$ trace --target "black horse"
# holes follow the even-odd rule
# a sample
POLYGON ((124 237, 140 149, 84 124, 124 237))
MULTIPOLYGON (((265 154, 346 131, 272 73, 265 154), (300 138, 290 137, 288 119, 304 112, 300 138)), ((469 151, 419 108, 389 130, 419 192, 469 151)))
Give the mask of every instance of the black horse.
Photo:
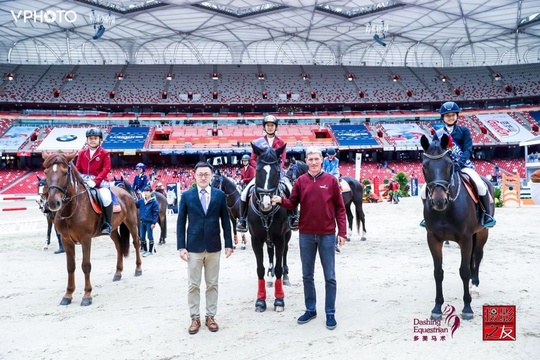
MULTIPOLYGON (((463 283, 463 296, 464 306, 461 317, 465 320, 472 319, 473 315, 469 285, 471 279, 474 286, 479 286, 479 268, 483 255, 483 250, 488 238, 488 229, 481 225, 482 210, 477 206, 465 187, 461 172, 456 166, 450 156, 449 139, 448 135, 443 135, 440 140, 429 141, 424 135, 421 139, 421 144, 424 150, 423 161, 423 171, 427 186, 427 192, 423 210, 427 233, 427 241, 433 259, 436 288, 435 306, 432 311, 431 318, 435 320, 441 319, 442 315, 441 307, 444 302, 442 286, 444 272, 442 266, 442 251, 444 240, 450 240, 457 242, 461 251, 460 277, 463 283)), ((487 179, 482 178, 487 187, 489 193, 493 199, 493 187, 487 179)), ((493 215, 495 206, 491 205, 489 211, 493 215)))
MULTIPOLYGON (((161 230, 160 231, 159 245, 165 244, 167 235, 167 211, 168 207, 167 198, 162 194, 158 192, 153 192, 153 195, 157 201, 159 206, 158 224, 159 224, 161 230)), ((134 191, 130 183, 122 177, 119 179, 113 176, 114 185, 122 188, 131 193, 134 198, 138 200, 139 195, 134 191)))
POLYGON ((247 218, 248 228, 251 235, 252 247, 256 257, 257 264, 258 286, 257 300, 255 305, 258 312, 266 311, 266 290, 263 248, 264 244, 275 249, 276 262, 275 267, 275 293, 274 310, 279 312, 284 310, 284 294, 282 277, 284 273, 283 262, 283 256, 291 236, 291 231, 288 225, 288 217, 286 209, 272 203, 271 199, 275 195, 283 196, 284 189, 280 186, 280 178, 281 168, 279 162, 280 157, 285 149, 286 145, 275 150, 269 147, 262 149, 251 143, 254 153, 258 156, 255 185, 249 203, 247 218))
POLYGON ((37 189, 38 194, 38 198, 36 200, 38 204, 39 208, 45 216, 47 221, 47 226, 46 241, 43 250, 47 250, 50 244, 50 240, 54 218, 57 213, 51 211, 45 206, 46 198, 47 198, 46 191, 46 178, 41 178, 36 174, 38 180, 37 189))
MULTIPOLYGON (((365 216, 362 205, 363 203, 363 185, 357 180, 351 177, 346 176, 341 178, 341 180, 346 182, 351 189, 342 191, 342 196, 346 209, 347 217, 349 228, 349 233, 347 236, 347 241, 350 241, 353 231, 354 216, 351 209, 351 204, 355 204, 356 222, 356 229, 361 238, 362 242, 366 240, 365 233, 367 233, 365 226, 365 216)), ((286 175, 291 181, 293 183, 300 176, 308 171, 308 166, 305 162, 297 160, 293 160, 290 165, 289 169, 287 170, 286 175)))
MULTIPOLYGON (((234 236, 234 242, 233 249, 238 245, 238 235, 236 229, 236 222, 240 215, 240 199, 241 195, 236 185, 232 180, 225 176, 223 176, 219 170, 216 170, 210 185, 221 190, 225 193, 228 210, 230 218, 232 224, 232 228, 234 236)), ((245 232, 242 235, 242 243, 241 247, 245 251, 247 242, 245 232)))

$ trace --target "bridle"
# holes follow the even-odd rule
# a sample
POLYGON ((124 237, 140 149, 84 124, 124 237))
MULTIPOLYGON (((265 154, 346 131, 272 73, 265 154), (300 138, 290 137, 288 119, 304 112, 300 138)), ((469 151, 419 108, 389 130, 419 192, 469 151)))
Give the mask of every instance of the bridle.
MULTIPOLYGON (((269 247, 273 247, 273 244, 270 238, 269 230, 272 224, 274 219, 274 215, 279 211, 281 207, 277 204, 272 204, 269 211, 264 211, 260 210, 261 204, 263 202, 263 198, 267 196, 271 199, 275 195, 279 193, 279 180, 274 187, 267 189, 261 188, 255 185, 252 197, 251 206, 253 210, 260 218, 266 233, 266 242, 269 247)), ((266 161, 260 158, 257 160, 265 165, 275 166, 275 165, 279 164, 279 159, 271 161, 266 161)))
MULTIPOLYGON (((439 179, 431 181, 427 183, 427 198, 431 203, 432 199, 433 191, 438 187, 442 188, 445 194, 448 201, 453 203, 458 197, 460 192, 461 186, 461 180, 458 175, 457 184, 456 186, 456 178, 454 175, 456 174, 455 167, 456 166, 452 166, 452 170, 450 175, 449 180, 443 180, 439 179), (451 196, 450 187, 457 187, 455 196, 451 196)), ((448 149, 442 153, 437 155, 432 155, 424 152, 423 156, 431 160, 439 160, 444 158, 448 154, 452 151, 448 149)))
MULTIPOLYGON (((215 183, 214 180, 213 180, 211 185, 216 188, 224 192, 226 199, 230 199, 228 198, 236 193, 234 189, 231 193, 228 193, 223 190, 223 185, 224 177, 225 176, 221 175, 214 174, 213 179, 217 179, 215 183)), ((240 199, 240 195, 232 205, 227 205, 228 209, 233 209, 240 199)))
MULTIPOLYGON (((56 189, 61 192, 63 196, 62 196, 61 200, 63 204, 67 204, 75 198, 75 208, 69 216, 60 216, 60 219, 67 219, 72 217, 76 212, 78 204, 77 197, 82 194, 88 192, 85 186, 84 191, 76 192, 79 186, 79 182, 77 178, 73 176, 72 169, 72 163, 68 163, 68 167, 67 180, 65 187, 60 186, 55 184, 48 185, 48 190, 52 189, 56 189), (75 194, 71 196, 68 196, 68 189, 71 185, 75 190, 75 194)), ((57 161, 51 165, 58 164, 57 161)), ((47 193, 47 198, 49 195, 47 193)))

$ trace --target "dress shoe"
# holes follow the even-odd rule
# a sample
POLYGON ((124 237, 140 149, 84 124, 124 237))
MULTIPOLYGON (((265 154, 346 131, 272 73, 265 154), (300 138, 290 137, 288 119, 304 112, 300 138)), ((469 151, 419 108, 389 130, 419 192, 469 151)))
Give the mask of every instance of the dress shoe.
POLYGON ((192 321, 190 326, 188 330, 191 335, 195 334, 198 332, 201 325, 200 319, 198 318, 192 318, 192 321))
POLYGON ((218 325, 215 321, 213 316, 206 316, 206 325, 211 332, 216 332, 219 330, 219 326, 218 325))
POLYGON ((327 329, 332 330, 336 329, 337 323, 334 315, 327 315, 326 318, 326 325, 327 329))
POLYGON ((314 319, 318 316, 317 315, 316 311, 313 311, 307 310, 303 315, 299 317, 297 321, 299 325, 300 324, 304 324, 307 323, 313 319, 314 319))

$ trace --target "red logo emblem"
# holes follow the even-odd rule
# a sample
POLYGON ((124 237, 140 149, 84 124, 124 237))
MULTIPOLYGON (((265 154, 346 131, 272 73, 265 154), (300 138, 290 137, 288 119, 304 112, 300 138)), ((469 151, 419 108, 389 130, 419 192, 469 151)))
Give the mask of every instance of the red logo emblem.
POLYGON ((483 341, 516 341, 516 309, 515 305, 485 305, 483 308, 483 341))

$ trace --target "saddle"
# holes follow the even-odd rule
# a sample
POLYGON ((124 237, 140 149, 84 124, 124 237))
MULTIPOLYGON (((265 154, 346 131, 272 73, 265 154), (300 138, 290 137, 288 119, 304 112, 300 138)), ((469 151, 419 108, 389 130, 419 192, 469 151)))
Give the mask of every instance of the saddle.
POLYGON ((340 188, 342 193, 348 192, 352 191, 351 190, 350 186, 345 180, 341 179, 339 181, 340 188))
MULTIPOLYGON (((88 196, 93 210, 98 214, 102 214, 102 210, 103 206, 100 198, 98 189, 94 188, 88 188, 88 196)), ((116 195, 109 189, 111 193, 113 204, 113 213, 117 213, 121 212, 121 208, 116 195)))
MULTIPOLYGON (((478 190, 476 185, 472 179, 469 175, 463 172, 459 172, 464 185, 471 198, 475 204, 478 204, 479 200, 478 190)), ((490 202, 493 202, 493 198, 489 192, 488 193, 490 197, 490 202)))

